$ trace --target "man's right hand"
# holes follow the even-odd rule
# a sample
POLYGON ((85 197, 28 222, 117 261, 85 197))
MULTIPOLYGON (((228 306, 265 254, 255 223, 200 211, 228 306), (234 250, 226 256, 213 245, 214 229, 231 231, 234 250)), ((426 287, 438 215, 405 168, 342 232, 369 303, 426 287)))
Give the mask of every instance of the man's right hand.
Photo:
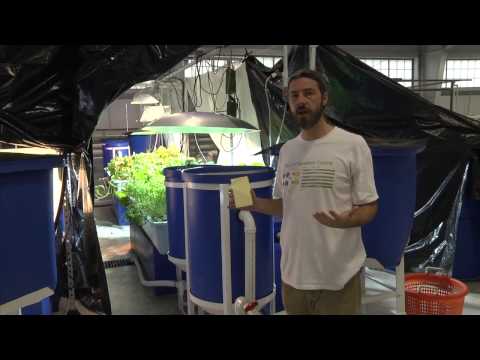
POLYGON ((235 204, 235 202, 232 190, 229 190, 229 208, 234 209, 250 211, 254 211, 256 210, 256 206, 257 200, 254 190, 251 190, 251 193, 253 205, 241 208, 237 208, 235 204))

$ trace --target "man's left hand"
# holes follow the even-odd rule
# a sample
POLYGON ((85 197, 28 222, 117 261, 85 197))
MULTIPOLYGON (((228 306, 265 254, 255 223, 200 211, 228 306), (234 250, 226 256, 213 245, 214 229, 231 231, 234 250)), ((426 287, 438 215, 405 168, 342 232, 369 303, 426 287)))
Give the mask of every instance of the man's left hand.
POLYGON ((353 211, 354 213, 355 208, 341 213, 336 213, 338 212, 332 210, 328 211, 323 211, 313 214, 313 217, 320 223, 326 226, 337 228, 348 228, 353 226, 352 217, 353 211))

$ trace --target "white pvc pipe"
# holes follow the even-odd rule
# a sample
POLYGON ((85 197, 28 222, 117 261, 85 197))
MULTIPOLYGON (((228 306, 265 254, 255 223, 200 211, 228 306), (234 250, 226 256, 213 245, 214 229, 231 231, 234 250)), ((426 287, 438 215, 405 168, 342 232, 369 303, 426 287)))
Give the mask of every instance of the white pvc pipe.
POLYGON ((181 314, 184 314, 184 307, 183 296, 185 289, 184 280, 183 282, 182 275, 182 270, 177 265, 176 267, 177 288, 177 296, 178 308, 181 314))
POLYGON ((229 189, 229 185, 225 184, 221 184, 219 189, 220 197, 220 214, 221 236, 222 273, 223 302, 224 312, 225 315, 233 315, 234 311, 232 301, 232 287, 231 264, 231 254, 230 231, 230 211, 228 207, 229 203, 229 197, 228 193, 229 189))
POLYGON ((191 300, 190 290, 190 276, 189 253, 189 239, 188 222, 187 199, 187 188, 185 183, 183 183, 183 194, 184 216, 184 232, 185 254, 186 275, 187 307, 187 315, 193 315, 194 311, 193 304, 191 300))
POLYGON ((139 278, 142 285, 148 287, 161 287, 159 286, 168 287, 177 287, 177 285, 175 281, 165 280, 159 280, 149 281, 145 280, 140 264, 136 255, 133 251, 130 251, 130 256, 133 260, 136 266, 139 278))
MULTIPOLYGON (((270 305, 270 311, 271 315, 275 314, 276 312, 276 294, 277 290, 275 280, 276 263, 275 262, 275 239, 274 240, 273 238, 272 247, 272 259, 273 269, 272 273, 273 277, 273 287, 272 285, 273 293, 273 299, 270 305)), ((274 233, 274 238, 275 238, 275 234, 274 233)))
POLYGON ((12 315, 17 314, 21 315, 21 308, 29 306, 38 303, 53 295, 54 291, 47 287, 45 287, 22 296, 14 299, 6 303, 0 304, 0 315, 12 315))
POLYGON ((249 211, 239 211, 239 219, 244 223, 245 241, 245 297, 248 302, 255 300, 255 274, 256 276, 255 266, 256 256, 255 251, 256 229, 255 222, 252 215, 249 211))

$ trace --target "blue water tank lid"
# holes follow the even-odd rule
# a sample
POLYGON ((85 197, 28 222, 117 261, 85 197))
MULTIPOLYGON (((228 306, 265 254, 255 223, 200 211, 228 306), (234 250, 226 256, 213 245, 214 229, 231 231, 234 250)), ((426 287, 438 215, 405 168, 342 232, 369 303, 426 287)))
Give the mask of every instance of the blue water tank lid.
POLYGON ((0 153, 0 174, 12 173, 29 171, 46 170, 65 166, 63 157, 55 155, 37 155, 29 154, 7 153, 0 153))
POLYGON ((198 167, 182 171, 182 177, 184 182, 218 184, 228 184, 232 178, 244 176, 248 176, 250 182, 256 182, 274 179, 275 173, 274 169, 269 167, 251 166, 221 166, 213 168, 198 167))
POLYGON ((114 146, 112 147, 119 146, 129 146, 129 142, 128 138, 122 137, 124 138, 114 138, 104 139, 102 145, 103 146, 114 146))
POLYGON ((382 157, 402 157, 411 155, 415 155, 423 151, 427 147, 423 144, 421 145, 417 145, 409 147, 381 146, 383 145, 369 145, 373 156, 382 157))
MULTIPOLYGON (((189 165, 187 166, 177 166, 164 168, 163 173, 166 179, 166 181, 173 182, 179 182, 183 183, 182 175, 182 171, 188 169, 198 168, 199 166, 199 165, 189 165)), ((200 166, 202 169, 206 169, 206 168, 210 169, 218 167, 223 167, 220 165, 203 165, 201 166, 200 166)))

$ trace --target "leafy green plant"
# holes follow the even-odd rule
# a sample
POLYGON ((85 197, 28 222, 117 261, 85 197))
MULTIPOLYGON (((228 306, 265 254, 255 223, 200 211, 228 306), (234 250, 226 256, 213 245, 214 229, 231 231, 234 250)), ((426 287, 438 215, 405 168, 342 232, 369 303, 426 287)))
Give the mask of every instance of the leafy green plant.
POLYGON ((247 164, 248 163, 240 163, 239 166, 256 166, 265 167, 265 164, 262 162, 257 162, 256 161, 252 162, 247 164))
POLYGON ((108 168, 115 190, 115 194, 122 205, 126 206, 127 209, 126 214, 129 220, 134 223, 141 226, 147 221, 153 222, 157 222, 166 220, 166 191, 164 183, 165 179, 163 172, 163 168, 174 166, 193 165, 195 160, 184 155, 175 147, 160 147, 152 153, 140 153, 132 156, 120 158, 115 158, 109 163, 108 168))

